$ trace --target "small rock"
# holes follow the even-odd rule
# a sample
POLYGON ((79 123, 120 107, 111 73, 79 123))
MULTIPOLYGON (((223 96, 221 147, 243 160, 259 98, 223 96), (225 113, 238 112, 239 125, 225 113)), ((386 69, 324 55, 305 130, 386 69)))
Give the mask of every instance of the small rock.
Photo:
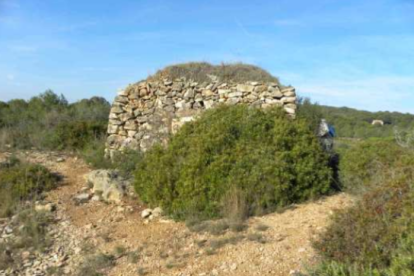
POLYGON ((31 254, 29 251, 25 251, 21 253, 21 258, 24 260, 22 261, 28 260, 31 254))
POLYGON ((83 204, 88 202, 90 198, 90 195, 86 193, 81 193, 83 194, 76 195, 74 198, 75 202, 78 204, 83 204))
POLYGON ((56 159, 56 162, 60 163, 65 161, 65 158, 61 157, 60 157, 56 159))
POLYGON ((141 217, 145 219, 145 218, 149 218, 151 215, 153 211, 150 209, 146 209, 141 212, 141 217))
POLYGON ((44 205, 38 204, 35 205, 35 210, 38 212, 52 212, 56 210, 56 206, 54 205, 55 204, 49 203, 44 205))
POLYGON ((97 195, 94 195, 91 200, 94 201, 100 201, 101 200, 101 196, 97 195))
POLYGON ((13 232, 13 230, 9 225, 4 228, 4 232, 7 234, 12 234, 13 232))
POLYGON ((301 248, 297 251, 300 253, 306 252, 306 249, 305 248, 301 248))
POLYGON ((152 213, 153 217, 157 218, 158 217, 162 216, 163 212, 162 208, 158 207, 154 209, 153 208, 152 213))

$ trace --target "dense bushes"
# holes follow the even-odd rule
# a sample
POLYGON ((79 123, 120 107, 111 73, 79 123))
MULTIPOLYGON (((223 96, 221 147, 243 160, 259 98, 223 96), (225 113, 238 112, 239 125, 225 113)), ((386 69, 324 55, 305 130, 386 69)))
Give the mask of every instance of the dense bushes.
POLYGON ((46 168, 40 165, 31 164, 22 162, 17 159, 13 158, 0 165, 0 217, 10 215, 21 200, 25 200, 36 196, 45 191, 50 190, 55 187, 59 179, 57 175, 53 174, 46 168))
POLYGON ((336 212, 332 223, 326 232, 313 244, 322 257, 323 263, 312 275, 352 276, 363 275, 393 276, 400 275, 414 275, 414 154, 412 150, 406 148, 404 149, 393 143, 381 141, 365 141, 358 144, 347 151, 342 158, 341 173, 345 185, 353 191, 358 190, 361 197, 356 204, 348 209, 336 212))
POLYGON ((357 143, 344 151, 341 157, 340 170, 340 176, 343 187, 348 191, 357 192, 368 189, 372 186, 376 186, 380 185, 397 174, 402 172, 407 173, 412 173, 412 168, 414 165, 414 158, 412 152, 399 146, 395 142, 376 140, 369 140, 357 143))
MULTIPOLYGON (((390 138, 394 137, 395 128, 409 130, 414 130, 414 115, 395 112, 375 112, 363 111, 345 107, 338 108, 338 107, 323 106, 315 104, 311 104, 313 110, 319 113, 330 123, 335 126, 338 137, 356 138, 360 139, 375 138, 390 138), (372 120, 383 120, 385 124, 384 126, 376 125, 372 125, 372 120)), ((309 106, 309 100, 308 102, 308 108, 309 106)))
POLYGON ((333 223, 319 241, 315 242, 315 247, 323 256, 330 269, 341 267, 348 273, 330 274, 325 275, 366 275, 371 271, 379 272, 372 275, 414 275, 401 273, 391 274, 390 270, 414 272, 414 248, 413 244, 414 230, 414 194, 413 179, 402 177, 366 193, 362 199, 351 209, 338 212, 334 218, 333 223), (353 269, 355 274, 350 273, 353 269))
POLYGON ((46 92, 30 99, 29 101, 21 100, 12 100, 6 103, 0 103, 0 149, 8 145, 14 148, 26 148, 35 147, 39 149, 67 149, 71 150, 80 149, 95 138, 106 135, 107 118, 109 113, 110 105, 105 99, 96 97, 71 104, 69 104, 63 96, 58 96, 50 90, 46 92))
POLYGON ((243 106, 231 107, 224 106, 207 111, 196 121, 183 126, 166 147, 157 146, 149 151, 138 165, 135 182, 135 187, 142 200, 152 205, 160 205, 169 213, 178 218, 184 218, 194 214, 207 218, 219 216, 223 206, 223 200, 229 197, 229 191, 240 190, 243 194, 248 213, 255 214, 295 202, 299 202, 327 193, 330 189, 332 171, 327 165, 328 159, 322 150, 314 134, 310 130, 306 121, 300 119, 292 121, 278 108, 264 111, 243 106))

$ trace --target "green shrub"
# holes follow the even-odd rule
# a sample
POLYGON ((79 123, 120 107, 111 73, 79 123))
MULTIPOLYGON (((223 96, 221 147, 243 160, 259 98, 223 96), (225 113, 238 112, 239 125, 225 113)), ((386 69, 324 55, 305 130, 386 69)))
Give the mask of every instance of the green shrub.
POLYGON ((413 275, 414 261, 414 240, 414 188, 412 175, 399 174, 396 178, 366 193, 356 205, 346 210, 338 211, 333 220, 332 224, 319 240, 314 242, 314 246, 323 258, 324 264, 319 269, 319 273, 313 275, 413 275))
POLYGON ((377 186, 384 182, 388 179, 399 173, 412 173, 411 169, 414 164, 414 156, 412 152, 399 146, 394 142, 382 140, 369 140, 358 143, 344 151, 341 157, 340 168, 340 177, 342 184, 346 190, 353 192, 361 192, 361 190, 366 190, 373 186, 377 186))
POLYGON ((105 140, 102 136, 102 138, 94 140, 87 144, 83 150, 81 151, 81 155, 84 160, 95 169, 112 169, 117 170, 122 177, 127 178, 132 178, 134 172, 138 163, 142 160, 142 153, 139 151, 130 150, 126 150, 121 153, 117 153, 112 160, 105 158, 105 140))
POLYGON ((59 96, 49 90, 27 101, 23 100, 12 100, 6 103, 0 103, 0 148, 5 148, 10 145, 14 148, 31 148, 59 150, 63 149, 76 150, 81 149, 93 139, 106 134, 106 129, 110 107, 110 104, 103 98, 95 97, 70 104, 66 100, 64 96, 59 96))
POLYGON ((30 199, 41 193, 52 189, 56 186, 59 179, 57 175, 53 174, 46 168, 40 165, 25 163, 19 161, 15 159, 12 159, 0 165, 0 217, 6 216, 11 214, 15 206, 22 200, 30 199))
POLYGON ((139 164, 135 176, 135 188, 141 199, 153 206, 160 206, 171 215, 181 219, 196 214, 205 218, 219 217, 224 197, 234 186, 245 195, 244 202, 248 208, 248 214, 259 214, 295 202, 300 202, 329 192, 331 181, 331 169, 327 166, 328 158, 321 148, 317 139, 308 126, 307 121, 301 119, 293 120, 287 118, 284 112, 278 108, 267 110, 254 109, 243 106, 222 106, 216 109, 207 111, 197 120, 183 126, 166 147, 156 146, 149 150, 139 164))
POLYGON ((62 122, 57 125, 54 132, 51 140, 52 148, 61 149, 81 149, 88 145, 88 144, 98 137, 105 136, 107 127, 107 123, 99 122, 76 121, 74 122, 62 122))

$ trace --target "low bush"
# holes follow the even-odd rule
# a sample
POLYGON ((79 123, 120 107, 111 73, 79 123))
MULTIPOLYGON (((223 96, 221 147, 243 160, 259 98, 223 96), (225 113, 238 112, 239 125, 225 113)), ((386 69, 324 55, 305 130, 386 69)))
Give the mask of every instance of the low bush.
POLYGON ((263 213, 291 203, 303 201, 330 192, 332 171, 328 166, 328 157, 322 150, 317 139, 305 120, 301 119, 291 121, 279 107, 267 110, 254 109, 243 106, 222 106, 215 109, 204 112, 199 119, 183 126, 166 147, 156 146, 147 152, 138 166, 135 176, 135 188, 141 199, 153 206, 161 206, 168 213, 180 219, 196 215, 206 219, 222 216, 223 199, 229 197, 228 192, 235 188, 245 198, 234 206, 243 210, 245 205, 249 215, 263 213))
POLYGON ((128 179, 133 177, 137 164, 142 160, 143 156, 142 152, 138 151, 130 150, 126 150, 122 152, 116 153, 112 160, 105 158, 105 140, 103 137, 99 139, 95 139, 86 145, 84 149, 81 151, 81 155, 84 160, 91 166, 95 169, 110 169, 117 170, 120 176, 128 179))
POLYGON ((411 169, 414 165, 414 156, 412 152, 399 146, 395 142, 384 140, 369 140, 360 142, 343 151, 340 164, 340 176, 341 182, 345 190, 356 193, 360 193, 373 187, 378 186, 402 172, 406 174, 412 173, 411 169))
POLYGON ((50 190, 56 187, 59 177, 51 172, 46 168, 40 165, 21 162, 18 159, 12 158, 0 165, 0 218, 12 214, 14 208, 18 205, 20 201, 32 198, 42 193, 42 192, 50 190))
POLYGON ((49 143, 49 147, 60 150, 65 149, 82 149, 86 146, 92 141, 98 137, 104 136, 107 128, 107 122, 98 122, 78 121, 72 122, 62 122, 57 125, 50 139, 49 143))
POLYGON ((334 217, 333 222, 326 232, 318 240, 314 242, 314 246, 322 256, 323 264, 311 275, 331 275, 335 276, 372 275, 394 276, 399 275, 413 275, 414 267, 414 198, 413 173, 400 172, 395 174, 394 178, 390 179, 381 185, 366 192, 356 205, 346 210, 338 211, 334 217))
POLYGON ((0 149, 7 148, 31 148, 55 150, 80 150, 91 141, 97 137, 105 136, 109 113, 110 105, 105 99, 97 97, 86 99, 73 103, 69 104, 63 95, 57 96, 53 91, 49 90, 35 97, 32 97, 29 101, 18 99, 4 103, 0 103, 0 149))

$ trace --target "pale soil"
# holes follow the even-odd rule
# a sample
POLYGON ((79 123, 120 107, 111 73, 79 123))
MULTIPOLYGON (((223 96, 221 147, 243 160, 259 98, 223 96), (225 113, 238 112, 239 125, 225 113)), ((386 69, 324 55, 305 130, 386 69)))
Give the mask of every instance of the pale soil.
MULTIPOLYGON (((43 164, 64 177, 62 186, 48 194, 47 200, 56 204, 58 215, 65 223, 69 233, 62 239, 75 239, 73 246, 81 247, 86 244, 90 244, 99 251, 111 253, 119 246, 126 247, 128 252, 138 250, 139 260, 134 264, 127 255, 116 260, 116 265, 108 271, 108 275, 145 275, 138 273, 145 271, 149 275, 235 275, 239 276, 250 275, 290 275, 297 271, 304 271, 304 267, 311 264, 316 260, 311 245, 311 240, 324 230, 329 223, 333 210, 346 207, 353 201, 347 194, 339 194, 309 203, 297 205, 283 212, 252 218, 248 221, 249 229, 239 233, 228 232, 222 236, 215 236, 190 232, 184 223, 177 223, 165 218, 148 222, 144 221, 139 214, 146 207, 141 205, 137 199, 126 200, 122 207, 98 202, 91 202, 77 206, 71 198, 87 185, 84 176, 92 170, 81 160, 72 156, 64 156, 64 162, 55 162, 60 155, 56 153, 39 153, 27 152, 18 154, 31 161, 43 164), (246 237, 235 244, 228 244, 210 255, 207 249, 207 245, 212 241, 240 235, 246 237), (247 237, 253 233, 263 235, 265 243, 250 241, 247 237), (255 229, 260 225, 265 225, 269 227, 265 232, 255 229), (206 246, 199 246, 200 241, 204 241, 206 246)), ((73 265, 82 258, 78 248, 69 261, 73 265)), ((69 275, 75 272, 68 270, 69 275)), ((0 159, 6 154, 0 154, 0 159)), ((68 248, 69 252, 74 248, 68 248)))

